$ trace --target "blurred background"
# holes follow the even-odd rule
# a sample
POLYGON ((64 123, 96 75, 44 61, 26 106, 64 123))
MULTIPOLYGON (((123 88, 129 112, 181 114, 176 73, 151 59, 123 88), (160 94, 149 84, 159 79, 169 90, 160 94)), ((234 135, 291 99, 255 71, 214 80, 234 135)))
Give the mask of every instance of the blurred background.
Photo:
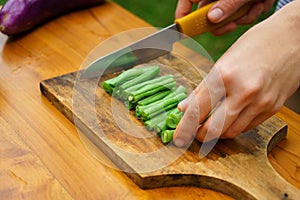
MULTIPOLYGON (((172 24, 174 20, 174 16, 177 0, 116 0, 108 0, 116 3, 138 16, 150 24, 155 27, 162 28, 172 24)), ((227 34, 223 36, 216 37, 209 33, 202 34, 193 38, 194 39, 203 46, 215 62, 227 49, 228 49, 237 38, 254 24, 246 26, 241 26, 235 31, 231 33, 227 34)), ((256 23, 264 19, 273 13, 274 8, 269 12, 259 18, 256 23)), ((0 5, 4 4, 7 0, 0 0, 0 5)), ((193 8, 196 9, 196 4, 193 8)))

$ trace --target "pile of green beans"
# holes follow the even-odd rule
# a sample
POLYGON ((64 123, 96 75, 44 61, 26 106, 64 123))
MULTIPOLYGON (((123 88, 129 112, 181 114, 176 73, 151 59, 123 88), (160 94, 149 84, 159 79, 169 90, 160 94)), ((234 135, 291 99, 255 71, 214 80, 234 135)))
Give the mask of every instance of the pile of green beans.
POLYGON ((161 137, 161 141, 166 144, 172 141, 174 132, 183 114, 177 109, 178 103, 186 98, 187 96, 186 88, 181 85, 177 86, 176 80, 175 80, 173 75, 168 75, 160 76, 160 67, 155 65, 153 66, 145 66, 137 68, 133 68, 125 71, 119 75, 111 79, 106 80, 102 82, 102 86, 105 91, 116 98, 117 98, 123 102, 127 109, 134 110, 136 117, 141 120, 149 131, 154 131, 157 135, 161 137))

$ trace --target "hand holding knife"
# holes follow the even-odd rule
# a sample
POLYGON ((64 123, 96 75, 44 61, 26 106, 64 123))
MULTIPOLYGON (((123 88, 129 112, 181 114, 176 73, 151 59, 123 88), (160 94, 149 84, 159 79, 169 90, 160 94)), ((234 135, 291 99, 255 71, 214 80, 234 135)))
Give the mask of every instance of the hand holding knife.
POLYGON ((98 77, 105 73, 109 73, 130 68, 138 64, 144 63, 151 60, 171 52, 173 45, 173 43, 182 39, 182 34, 190 37, 198 35, 203 33, 212 31, 230 22, 239 18, 248 12, 253 2, 248 2, 234 13, 234 14, 225 20, 219 23, 213 23, 208 20, 207 15, 208 11, 215 3, 215 1, 185 16, 175 20, 175 23, 144 38, 136 42, 115 51, 105 56, 99 58, 88 66, 81 76, 82 79, 86 79, 98 77))

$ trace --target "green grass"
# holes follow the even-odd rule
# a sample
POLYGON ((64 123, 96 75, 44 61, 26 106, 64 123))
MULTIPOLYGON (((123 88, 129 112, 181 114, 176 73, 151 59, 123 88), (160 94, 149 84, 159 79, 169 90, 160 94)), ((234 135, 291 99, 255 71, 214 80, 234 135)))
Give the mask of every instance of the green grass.
MULTIPOLYGON (((165 27, 173 23, 174 19, 174 15, 177 2, 177 0, 149 0, 145 1, 137 0, 112 0, 133 13, 146 21, 152 25, 156 27, 165 27)), ((249 29, 252 25, 246 26, 239 26, 236 31, 222 36, 216 37, 209 33, 207 33, 194 37, 197 42, 203 46, 213 59, 215 62, 243 33, 249 29)), ((267 17, 273 12, 273 10, 268 13, 262 16, 258 21, 258 22, 267 17)))

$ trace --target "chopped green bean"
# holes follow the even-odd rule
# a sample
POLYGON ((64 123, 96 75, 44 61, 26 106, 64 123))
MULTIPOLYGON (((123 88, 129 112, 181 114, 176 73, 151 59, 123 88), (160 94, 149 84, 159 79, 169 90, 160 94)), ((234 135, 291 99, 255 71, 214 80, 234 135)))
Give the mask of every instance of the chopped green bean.
POLYGON ((130 93, 129 97, 128 95, 128 100, 134 103, 135 103, 141 99, 152 95, 158 92, 165 90, 171 90, 175 88, 176 88, 176 82, 174 78, 168 78, 162 81, 163 82, 149 84, 144 87, 141 88, 130 93))
POLYGON ((165 144, 170 142, 172 141, 175 130, 166 130, 162 131, 161 135, 161 139, 164 144, 165 142, 165 144))
POLYGON ((156 94, 152 95, 137 102, 137 105, 142 106, 148 105, 157 101, 160 100, 168 95, 173 91, 169 90, 164 90, 166 91, 162 91, 156 94))
POLYGON ((183 115, 183 113, 176 108, 177 109, 175 109, 167 115, 166 122, 167 126, 170 128, 175 129, 177 126, 183 115))
POLYGON ((134 68, 127 70, 123 72, 119 75, 113 78, 103 81, 102 86, 104 90, 110 94, 112 94, 114 89, 118 86, 139 76, 143 73, 145 73, 150 70, 157 70, 157 66, 153 67, 146 67, 134 68))

